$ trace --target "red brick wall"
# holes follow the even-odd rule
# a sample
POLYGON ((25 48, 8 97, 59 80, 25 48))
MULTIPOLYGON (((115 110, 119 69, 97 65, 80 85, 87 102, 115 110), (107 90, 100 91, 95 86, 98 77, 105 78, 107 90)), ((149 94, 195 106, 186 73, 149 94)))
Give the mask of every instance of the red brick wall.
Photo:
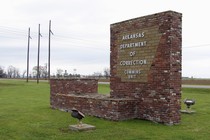
POLYGON ((70 111, 73 107, 76 108, 84 113, 84 114, 98 117, 105 118, 111 120, 125 120, 138 117, 136 115, 136 107, 137 103, 135 99, 113 99, 106 95, 101 95, 97 94, 98 82, 98 80, 92 79, 80 79, 82 80, 74 79, 51 79, 50 82, 50 101, 51 107, 55 109, 59 109, 65 111, 70 111))
POLYGON ((51 87, 50 87, 52 92, 54 93, 67 94, 72 94, 89 93, 97 93, 98 91, 98 80, 94 79, 51 79, 50 82, 51 87))
POLYGON ((112 99, 108 97, 95 95, 91 94, 90 96, 84 95, 77 96, 73 95, 56 94, 56 96, 50 96, 54 99, 53 100, 51 107, 55 109, 59 109, 65 111, 70 111, 73 107, 79 110, 85 114, 86 115, 94 116, 111 120, 117 120, 115 121, 137 118, 136 113, 136 100, 132 99, 112 99))
POLYGON ((59 97, 58 99, 58 95, 66 95, 73 94, 77 95, 84 94, 90 94, 97 93, 98 89, 98 80, 94 79, 51 79, 50 82, 50 103, 52 108, 59 108, 58 104, 64 104, 64 101, 63 103, 59 97))
MULTIPOLYGON (((164 12, 116 23, 111 25, 111 56, 110 63, 111 71, 110 86, 111 88, 110 97, 97 94, 97 80, 91 79, 53 79, 50 81, 51 89, 50 103, 52 108, 64 110, 70 110, 74 107, 86 114, 112 120, 125 120, 135 118, 144 119, 171 125, 179 123, 181 119, 180 113, 179 111, 181 107, 180 101, 181 97, 181 60, 182 24, 181 26, 182 19, 182 15, 179 13, 171 11, 164 12), (141 48, 136 52, 142 54, 136 57, 144 56, 148 60, 148 64, 143 66, 135 67, 133 68, 142 70, 142 74, 137 75, 135 79, 127 79, 126 75, 121 71, 125 68, 119 65, 120 57, 124 57, 122 54, 127 50, 119 50, 120 38, 124 34, 129 34, 137 30, 138 32, 142 30, 145 31, 145 38, 148 42, 147 46, 144 49, 143 54, 141 48)), ((132 59, 128 56, 125 56, 126 59, 132 59)))
MULTIPOLYGON (((166 11, 168 12, 159 13, 122 22, 117 23, 111 25, 111 57, 110 61, 111 67, 111 76, 110 81, 111 93, 111 97, 116 98, 126 98, 126 97, 138 99, 139 103, 137 109, 138 107, 138 118, 144 119, 171 124, 178 123, 180 122, 180 115, 179 111, 180 109, 181 87, 181 56, 182 52, 181 47, 182 37, 181 32, 182 34, 182 14, 171 11, 166 11), (125 32, 134 31, 140 29, 148 29, 151 27, 158 27, 158 34, 160 35, 160 39, 156 49, 156 53, 150 67, 149 71, 147 71, 147 82, 129 82, 123 81, 117 72, 119 55, 119 36, 125 32)), ((147 38, 148 42, 153 39, 147 38)))

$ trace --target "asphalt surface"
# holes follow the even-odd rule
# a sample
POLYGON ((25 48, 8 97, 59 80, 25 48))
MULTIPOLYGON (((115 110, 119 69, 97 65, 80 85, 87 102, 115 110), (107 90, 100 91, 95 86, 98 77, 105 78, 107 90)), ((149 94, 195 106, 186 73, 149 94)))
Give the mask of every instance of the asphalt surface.
POLYGON ((210 85, 182 85, 182 87, 191 88, 210 88, 210 85))

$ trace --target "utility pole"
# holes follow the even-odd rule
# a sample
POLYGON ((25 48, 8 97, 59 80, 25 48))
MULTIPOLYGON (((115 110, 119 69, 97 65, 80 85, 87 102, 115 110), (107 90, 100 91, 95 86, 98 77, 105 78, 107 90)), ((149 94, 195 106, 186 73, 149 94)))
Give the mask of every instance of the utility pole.
POLYGON ((51 30, 51 19, 49 22, 49 42, 48 55, 48 80, 50 80, 50 56, 51 42, 51 33, 53 36, 53 32, 51 30))
POLYGON ((37 65, 37 85, 39 82, 39 62, 40 48, 40 37, 42 37, 41 33, 40 32, 40 25, 39 23, 38 30, 38 52, 37 65))
POLYGON ((29 27, 28 34, 28 41, 27 54, 27 78, 26 82, 28 82, 29 68, 29 49, 30 43, 30 39, 32 39, 30 35, 30 29, 29 27))

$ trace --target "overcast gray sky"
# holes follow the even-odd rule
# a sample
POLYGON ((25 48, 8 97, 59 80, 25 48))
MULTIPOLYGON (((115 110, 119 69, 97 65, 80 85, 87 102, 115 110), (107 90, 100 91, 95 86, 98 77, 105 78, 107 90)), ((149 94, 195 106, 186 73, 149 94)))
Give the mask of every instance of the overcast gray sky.
POLYGON ((0 66, 4 66, 5 70, 10 64, 20 69, 21 72, 26 70, 26 62, 27 40, 28 28, 31 27, 31 36, 32 38, 30 48, 30 69, 37 64, 37 48, 38 24, 41 24, 41 35, 42 33, 41 44, 40 65, 47 63, 48 35, 48 28, 49 20, 52 20, 52 30, 54 34, 51 41, 51 74, 55 73, 58 68, 69 71, 67 73, 73 73, 75 68, 77 73, 84 74, 91 74, 95 72, 103 72, 104 68, 109 67, 110 45, 110 24, 134 18, 148 15, 160 12, 171 10, 179 12, 183 14, 182 34, 183 40, 182 45, 183 49, 182 74, 184 76, 200 78, 210 78, 210 42, 209 37, 210 29, 209 27, 210 23, 209 16, 210 10, 208 1, 199 1, 185 0, 183 1, 167 0, 83 0, 1 0, 0 11, 0 66))

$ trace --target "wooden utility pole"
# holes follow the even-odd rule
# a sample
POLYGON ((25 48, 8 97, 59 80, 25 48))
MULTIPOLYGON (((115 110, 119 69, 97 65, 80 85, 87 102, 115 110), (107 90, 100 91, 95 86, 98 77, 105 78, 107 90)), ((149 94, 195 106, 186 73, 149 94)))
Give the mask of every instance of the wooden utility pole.
POLYGON ((39 69, 39 63, 40 49, 40 38, 42 35, 40 33, 40 25, 39 23, 38 30, 38 52, 37 65, 37 85, 39 82, 39 72, 40 74, 39 69))
POLYGON ((29 48, 30 44, 30 39, 32 39, 30 36, 30 29, 29 27, 28 34, 28 41, 27 54, 27 78, 26 82, 28 82, 29 68, 29 50, 30 46, 29 48))
POLYGON ((51 46, 51 33, 53 36, 53 32, 51 30, 51 19, 49 22, 49 42, 48 55, 48 80, 50 80, 50 54, 51 50, 50 52, 51 46))

